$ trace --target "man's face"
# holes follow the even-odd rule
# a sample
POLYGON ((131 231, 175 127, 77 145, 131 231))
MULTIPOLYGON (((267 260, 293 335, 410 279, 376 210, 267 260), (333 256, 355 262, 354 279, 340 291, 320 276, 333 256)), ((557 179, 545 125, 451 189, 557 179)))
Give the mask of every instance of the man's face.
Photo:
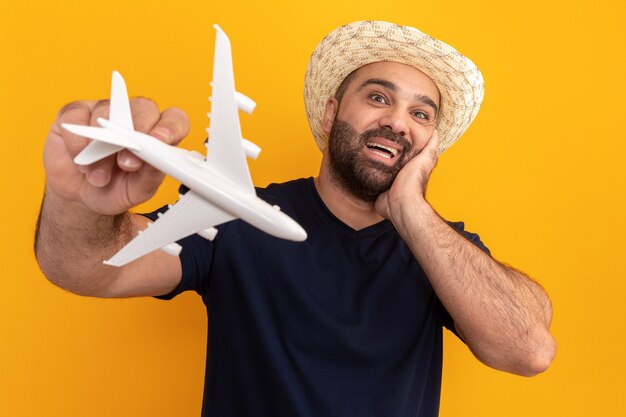
POLYGON ((395 62, 379 62, 364 66, 355 72, 340 101, 329 99, 323 126, 329 133, 328 155, 331 178, 343 189, 363 201, 372 202, 383 192, 390 188, 397 174, 406 163, 423 149, 435 129, 440 97, 438 90, 432 80, 415 68, 395 62))

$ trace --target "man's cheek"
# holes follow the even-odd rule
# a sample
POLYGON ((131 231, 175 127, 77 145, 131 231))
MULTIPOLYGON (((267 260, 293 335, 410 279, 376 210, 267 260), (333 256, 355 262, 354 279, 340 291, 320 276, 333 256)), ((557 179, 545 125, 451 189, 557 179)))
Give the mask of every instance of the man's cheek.
POLYGON ((418 149, 414 148, 405 153, 401 162, 403 167, 405 165, 414 158, 422 151, 423 147, 422 147, 418 149))

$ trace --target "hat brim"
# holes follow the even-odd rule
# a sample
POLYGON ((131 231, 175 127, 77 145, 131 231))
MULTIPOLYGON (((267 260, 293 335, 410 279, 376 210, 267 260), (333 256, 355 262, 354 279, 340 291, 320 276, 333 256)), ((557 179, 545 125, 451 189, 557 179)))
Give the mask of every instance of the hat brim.
POLYGON ((482 75, 473 62, 448 45, 421 32, 414 28, 381 21, 362 21, 349 24, 336 29, 324 38, 314 51, 309 62, 305 78, 304 95, 307 117, 318 147, 323 151, 328 143, 328 136, 321 126, 328 99, 335 94, 342 81, 353 71, 365 65, 376 62, 387 61, 397 62, 417 68, 433 80, 440 93, 440 107, 437 126, 440 139, 439 149, 440 153, 451 146, 467 129, 478 113, 484 94, 484 83, 482 75))

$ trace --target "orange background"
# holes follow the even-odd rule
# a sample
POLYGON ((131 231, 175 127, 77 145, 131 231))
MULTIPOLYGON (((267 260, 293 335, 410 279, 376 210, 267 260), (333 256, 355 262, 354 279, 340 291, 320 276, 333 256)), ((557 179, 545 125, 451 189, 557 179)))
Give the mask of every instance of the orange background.
MULTIPOLYGON (((271 2, 111 1, 101 4, 70 0, 58 2, 1 2, 0 7, 0 93, 2 225, 0 315, 0 416, 192 416, 200 414, 207 319, 200 298, 188 293, 169 303, 152 299, 102 300, 78 297, 52 286, 39 272, 32 251, 33 231, 45 181, 41 160, 47 130, 60 106, 78 98, 107 98, 111 70, 117 69, 125 76, 131 94, 153 97, 162 107, 179 106, 189 112, 193 130, 181 146, 201 150, 205 132, 214 37, 212 23, 219 23, 232 39, 237 87, 259 103, 254 115, 242 115, 243 135, 264 148, 259 159, 249 163, 256 185, 316 174, 321 159, 307 126, 302 100, 303 76, 311 50, 328 31, 345 22, 370 18, 410 24, 455 46, 478 64, 486 79, 486 99, 477 120, 460 141, 443 155, 428 190, 432 205, 449 220, 465 220, 468 229, 479 233, 497 258, 520 268, 539 280, 551 295, 555 311, 553 330, 560 347, 551 370, 531 380, 509 375, 481 366, 455 338, 447 336, 441 416, 572 416, 626 416, 624 401, 626 364, 623 353, 626 336, 623 306, 625 290, 626 177, 624 119, 626 14, 624 1, 528 1, 509 4, 485 0, 432 2, 365 0, 351 5, 325 0, 300 4, 284 1, 271 2)), ((144 210, 176 199, 176 185, 170 179, 144 210)))

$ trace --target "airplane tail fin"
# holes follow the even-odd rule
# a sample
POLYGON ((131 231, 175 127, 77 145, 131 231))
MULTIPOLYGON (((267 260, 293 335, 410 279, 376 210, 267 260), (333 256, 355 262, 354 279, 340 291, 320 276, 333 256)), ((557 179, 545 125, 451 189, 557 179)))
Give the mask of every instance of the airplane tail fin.
POLYGON ((116 71, 113 71, 112 76, 110 102, 110 114, 109 119, 112 123, 129 130, 134 130, 132 118, 126 85, 124 80, 120 73, 116 71))
POLYGON ((134 145, 125 137, 120 133, 120 129, 134 131, 134 127, 128 97, 125 81, 119 72, 113 70, 111 86, 109 121, 99 119, 98 122, 103 128, 65 124, 61 125, 70 132, 93 139, 95 140, 86 147, 75 157, 74 162, 80 165, 88 165, 113 154, 125 148, 138 150, 138 147, 134 145))

